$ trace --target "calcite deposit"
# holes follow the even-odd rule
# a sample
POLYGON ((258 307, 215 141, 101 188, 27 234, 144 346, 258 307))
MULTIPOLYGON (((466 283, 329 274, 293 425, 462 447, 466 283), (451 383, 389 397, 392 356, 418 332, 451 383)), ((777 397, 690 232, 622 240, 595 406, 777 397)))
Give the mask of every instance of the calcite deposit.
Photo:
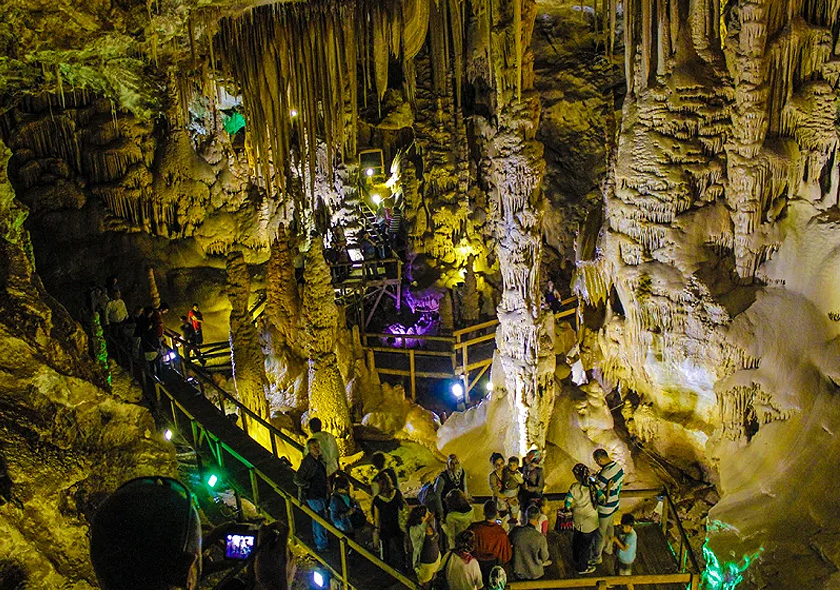
POLYGON ((303 441, 306 420, 317 414, 348 456, 368 437, 416 441, 438 456, 456 451, 482 494, 490 451, 521 455, 534 446, 545 450, 550 490, 568 486, 571 466, 602 446, 624 464, 629 484, 670 482, 691 520, 692 543, 726 559, 758 554, 743 583, 765 588, 827 587, 840 564, 840 510, 832 494, 837 439, 838 231, 838 109, 840 3, 836 0, 607 0, 590 5, 558 0, 310 0, 292 3, 231 0, 91 3, 1 1, 6 13, 0 27, 0 137, 5 145, 0 185, 1 337, 8 341, 0 412, 0 530, 19 540, 14 566, 44 587, 91 583, 89 565, 67 539, 83 527, 93 496, 145 468, 169 469, 146 412, 108 392, 108 368, 118 393, 125 381, 103 356, 102 339, 84 304, 89 288, 116 274, 130 306, 169 302, 175 318, 197 302, 205 313, 204 342, 231 342, 232 372, 217 379, 258 415, 303 441), (482 333, 493 365, 472 388, 469 410, 452 412, 451 385, 464 382, 459 330, 490 321, 482 333), (49 546, 37 543, 23 523, 56 521, 49 546), (338 265, 366 257, 401 259, 362 270, 338 265), (551 279, 561 300, 578 295, 559 317, 551 279), (443 424, 424 404, 451 413, 443 424), (89 466, 103 461, 108 468, 95 476, 89 466), (45 477, 27 475, 40 460, 45 477), (406 348, 388 357, 386 346, 406 348))

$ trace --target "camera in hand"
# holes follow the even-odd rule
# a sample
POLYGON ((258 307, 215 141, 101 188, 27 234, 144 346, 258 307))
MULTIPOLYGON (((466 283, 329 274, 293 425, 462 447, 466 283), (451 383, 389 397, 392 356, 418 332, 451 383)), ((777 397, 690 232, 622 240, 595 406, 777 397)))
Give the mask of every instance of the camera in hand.
POLYGON ((255 546, 256 532, 236 532, 238 533, 227 534, 225 541, 225 558, 235 560, 245 560, 250 556, 255 546))

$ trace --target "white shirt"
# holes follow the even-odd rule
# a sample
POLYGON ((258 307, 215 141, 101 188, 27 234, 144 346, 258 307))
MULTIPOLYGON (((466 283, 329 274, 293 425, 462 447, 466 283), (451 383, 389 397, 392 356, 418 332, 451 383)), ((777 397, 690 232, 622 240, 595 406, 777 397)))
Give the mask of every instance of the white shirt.
POLYGON ((312 434, 312 438, 318 440, 321 450, 322 456, 324 460, 328 477, 338 471, 339 465, 338 463, 339 453, 335 437, 331 434, 325 431, 322 431, 312 434))
POLYGON ((120 299, 108 301, 105 306, 105 324, 108 325, 121 323, 127 319, 128 314, 124 300, 120 299))
POLYGON ((483 584, 481 572, 478 562, 475 558, 470 560, 469 564, 465 563, 459 555, 450 552, 442 558, 441 563, 446 565, 445 575, 449 584, 450 590, 478 590, 483 588, 483 584))
POLYGON ((567 500, 571 499, 573 503, 573 525, 575 530, 584 533, 589 533, 599 528, 599 520, 598 513, 591 500, 589 489, 576 482, 572 484, 567 495, 567 500))

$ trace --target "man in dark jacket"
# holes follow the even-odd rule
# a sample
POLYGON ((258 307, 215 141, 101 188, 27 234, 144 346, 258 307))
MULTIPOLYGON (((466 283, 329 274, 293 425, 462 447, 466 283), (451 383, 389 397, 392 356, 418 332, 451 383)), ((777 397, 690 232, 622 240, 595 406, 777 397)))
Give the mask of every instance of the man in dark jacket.
POLYGON ((515 527, 511 532, 510 537, 513 548, 513 556, 512 569, 516 580, 536 580, 544 576, 544 567, 551 564, 546 537, 538 530, 541 511, 538 506, 530 505, 525 513, 529 523, 515 527))
MULTIPOLYGON (((321 455, 320 443, 317 439, 311 438, 306 443, 307 453, 304 457, 294 478, 294 482, 298 487, 301 500, 305 500, 308 506, 322 517, 327 519, 327 503, 329 495, 329 488, 325 463, 321 455)), ((313 519, 312 526, 317 551, 326 551, 328 544, 328 538, 326 529, 313 519)))

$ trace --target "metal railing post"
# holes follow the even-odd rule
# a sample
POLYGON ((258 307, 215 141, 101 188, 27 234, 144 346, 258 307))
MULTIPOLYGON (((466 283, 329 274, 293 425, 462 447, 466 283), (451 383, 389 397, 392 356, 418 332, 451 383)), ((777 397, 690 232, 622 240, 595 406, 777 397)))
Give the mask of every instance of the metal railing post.
POLYGON ((667 496, 667 490, 665 490, 662 500, 661 526, 663 535, 667 543, 668 537, 668 520, 670 516, 669 509, 669 504, 667 496))
POLYGON ((348 590, 350 586, 349 582, 347 566, 346 544, 346 540, 342 537, 340 540, 340 553, 341 561, 342 583, 344 590, 348 590))
POLYGON ((283 497, 286 510, 287 522, 289 529, 289 534, 291 538, 296 539, 294 515, 293 508, 293 504, 291 498, 285 496, 281 496, 283 497))
POLYGON ((254 503, 259 511, 260 501, 257 476, 253 467, 249 468, 249 473, 253 499, 254 503))

